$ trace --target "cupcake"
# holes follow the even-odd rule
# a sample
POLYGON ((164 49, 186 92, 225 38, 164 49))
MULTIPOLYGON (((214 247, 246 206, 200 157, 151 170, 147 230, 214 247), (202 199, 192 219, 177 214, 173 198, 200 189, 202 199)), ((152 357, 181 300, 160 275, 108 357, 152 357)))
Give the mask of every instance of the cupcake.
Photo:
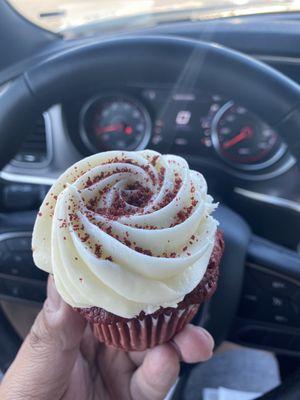
POLYGON ((217 229, 218 223, 211 215, 216 206, 211 196, 207 194, 207 185, 203 176, 198 172, 190 170, 184 158, 171 155, 162 155, 153 151, 146 150, 135 152, 112 151, 96 154, 80 161, 68 169, 51 188, 41 205, 34 228, 32 243, 34 261, 38 268, 53 274, 56 287, 62 298, 89 321, 95 335, 101 342, 125 350, 143 350, 168 341, 186 325, 196 314, 201 303, 211 297, 216 288, 219 264, 224 246, 221 233, 217 229))

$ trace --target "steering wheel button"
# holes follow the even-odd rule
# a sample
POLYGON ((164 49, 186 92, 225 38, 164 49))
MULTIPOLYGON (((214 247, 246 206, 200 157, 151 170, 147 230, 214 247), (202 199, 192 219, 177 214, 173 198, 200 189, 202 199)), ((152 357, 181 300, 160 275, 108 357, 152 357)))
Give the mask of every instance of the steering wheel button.
POLYGON ((279 297, 273 296, 272 299, 272 304, 274 307, 278 307, 279 308, 283 307, 283 299, 279 297))
POLYGON ((15 238, 6 240, 7 247, 12 251, 30 251, 31 249, 31 237, 18 237, 20 238, 15 238))
POLYGON ((259 300, 257 295, 253 294, 246 294, 244 295, 244 299, 245 299, 253 303, 257 303, 259 300))
POLYGON ((44 271, 40 270, 34 265, 31 252, 27 251, 20 252, 6 252, 0 261, 0 273, 9 276, 9 275, 18 276, 25 278, 37 280, 41 281, 45 281, 47 279, 47 275, 44 271))
POLYGON ((46 285, 44 284, 33 282, 29 282, 21 279, 11 278, 0 278, 0 299, 2 295, 5 298, 9 297, 23 299, 36 302, 40 302, 44 301, 46 292, 46 285))
POLYGON ((23 260, 21 255, 19 254, 14 254, 12 257, 14 263, 17 264, 23 263, 23 260))
POLYGON ((274 320, 279 323, 283 323, 286 324, 290 321, 289 320, 286 316, 276 314, 275 316, 274 314, 274 320))
POLYGON ((256 281, 260 286, 263 290, 267 290, 275 294, 275 293, 281 295, 291 298, 295 296, 300 291, 300 287, 295 284, 290 282, 284 278, 278 277, 272 274, 262 272, 254 268, 248 268, 250 274, 256 281))
POLYGON ((237 341, 243 344, 253 344, 271 349, 281 350, 288 349, 300 351, 300 337, 296 336, 294 337, 289 333, 284 332, 277 329, 275 330, 269 327, 258 326, 254 325, 247 325, 240 328, 235 336, 237 341))
POLYGON ((12 286, 11 289, 11 293, 14 297, 18 297, 20 295, 20 291, 18 286, 12 286))
POLYGON ((281 296, 281 291, 287 291, 289 287, 289 282, 285 282, 285 280, 261 280, 261 275, 265 278, 268 274, 253 274, 251 269, 247 269, 245 274, 243 292, 238 315, 245 318, 249 319, 294 327, 295 326, 300 326, 299 309, 298 305, 286 296, 281 296), (269 289, 275 288, 275 292, 269 289))
POLYGON ((261 320, 283 325, 290 326, 300 326, 299 313, 299 309, 297 305, 286 298, 277 296, 272 296, 264 305, 259 311, 257 316, 259 320, 261 320))
POLYGON ((286 282, 283 282, 285 281, 275 279, 271 281, 271 285, 272 289, 277 290, 285 290, 287 289, 286 282))
POLYGON ((36 207, 40 205, 40 189, 38 185, 24 184, 5 184, 3 191, 3 199, 2 199, 4 207, 8 210, 32 210, 36 208, 36 207))
POLYGON ((251 318, 255 319, 260 309, 263 305, 264 301, 264 293, 260 286, 259 286, 254 278, 246 272, 244 280, 243 291, 239 311, 239 315, 244 317, 251 318))

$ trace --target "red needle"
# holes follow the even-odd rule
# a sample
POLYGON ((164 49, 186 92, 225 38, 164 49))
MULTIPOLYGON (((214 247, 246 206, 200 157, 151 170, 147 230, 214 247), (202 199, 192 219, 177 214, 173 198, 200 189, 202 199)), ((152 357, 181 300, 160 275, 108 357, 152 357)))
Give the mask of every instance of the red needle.
POLYGON ((249 126, 247 126, 243 128, 240 133, 231 139, 223 143, 222 146, 225 149, 227 149, 244 140, 253 136, 253 131, 251 127, 249 126))
POLYGON ((112 132, 122 130, 124 129, 124 124, 122 123, 117 123, 113 124, 107 125, 103 127, 98 127, 97 130, 97 134, 100 134, 108 132, 112 132))
POLYGON ((128 125, 128 126, 125 127, 124 131, 126 135, 130 135, 134 132, 133 131, 132 127, 128 125))

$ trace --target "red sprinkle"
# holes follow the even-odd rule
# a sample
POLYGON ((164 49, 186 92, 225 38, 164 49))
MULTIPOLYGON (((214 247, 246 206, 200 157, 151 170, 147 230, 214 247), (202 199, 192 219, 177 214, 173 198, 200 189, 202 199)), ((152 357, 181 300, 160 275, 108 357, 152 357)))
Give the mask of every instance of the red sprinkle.
POLYGON ((152 252, 150 250, 144 249, 140 247, 136 246, 135 248, 134 246, 134 250, 140 253, 150 256, 152 256, 152 252))

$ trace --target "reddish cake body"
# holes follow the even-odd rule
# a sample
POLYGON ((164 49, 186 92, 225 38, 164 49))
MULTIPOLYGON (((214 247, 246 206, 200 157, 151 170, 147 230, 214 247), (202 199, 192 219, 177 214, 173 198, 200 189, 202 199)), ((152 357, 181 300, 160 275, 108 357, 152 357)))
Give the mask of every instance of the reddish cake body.
POLYGON ((222 234, 219 230, 216 235, 215 244, 208 266, 203 278, 193 291, 187 294, 176 308, 162 308, 151 314, 146 315, 143 311, 136 317, 129 319, 118 316, 98 307, 82 308, 77 309, 91 324, 95 335, 100 341, 112 346, 120 348, 127 351, 132 350, 143 350, 169 340, 178 332, 194 317, 198 310, 201 303, 207 300, 212 296, 216 289, 219 272, 219 265, 224 249, 224 243, 222 234))

